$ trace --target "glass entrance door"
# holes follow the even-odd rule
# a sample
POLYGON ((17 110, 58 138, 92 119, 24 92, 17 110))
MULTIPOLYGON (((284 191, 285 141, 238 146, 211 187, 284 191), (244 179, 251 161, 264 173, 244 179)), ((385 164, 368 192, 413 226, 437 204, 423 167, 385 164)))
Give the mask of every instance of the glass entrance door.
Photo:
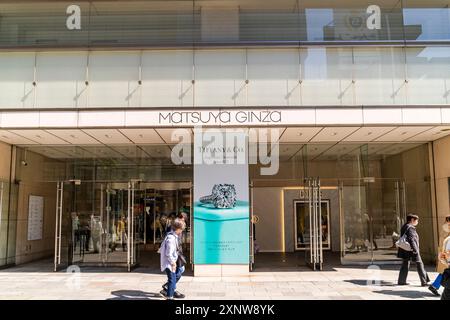
POLYGON ((57 182, 57 192, 54 269, 75 265, 126 266, 129 270, 137 264, 138 259, 136 247, 136 232, 138 224, 136 222, 138 211, 135 199, 138 192, 138 184, 134 181, 128 183, 112 182, 98 182, 75 180, 57 182))
POLYGON ((102 238, 103 242, 102 259, 105 265, 121 265, 126 264, 127 260, 128 246, 128 232, 127 228, 128 218, 128 185, 125 183, 106 183, 106 186, 104 194, 104 206, 105 204, 104 216, 102 215, 101 219, 103 227, 103 233, 102 238))
POLYGON ((397 179, 387 179, 363 178, 362 179, 344 180, 339 181, 339 191, 341 234, 341 260, 342 264, 398 263, 396 255, 397 251, 395 244, 399 237, 400 229, 406 218, 406 191, 404 181, 397 179))
POLYGON ((191 206, 191 183, 153 183, 136 180, 125 182, 104 182, 74 180, 57 182, 57 195, 55 241, 55 270, 72 265, 126 266, 129 271, 140 262, 142 249, 147 250, 146 261, 153 266, 158 264, 156 252, 167 228, 178 212, 182 211, 187 214, 187 228, 183 234, 183 244, 186 255, 190 258, 191 244, 190 214, 191 206))
POLYGON ((81 243, 85 238, 81 239, 80 228, 80 218, 76 210, 77 199, 80 195, 80 189, 81 181, 77 180, 71 181, 58 181, 56 187, 56 210, 55 235, 54 272, 61 268, 66 267, 78 263, 84 247, 81 243))

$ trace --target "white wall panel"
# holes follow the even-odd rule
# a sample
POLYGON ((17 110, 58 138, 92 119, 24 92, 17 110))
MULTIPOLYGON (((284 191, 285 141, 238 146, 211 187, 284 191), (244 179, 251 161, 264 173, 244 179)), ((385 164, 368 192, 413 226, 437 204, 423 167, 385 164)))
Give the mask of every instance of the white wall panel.
POLYGON ((376 108, 369 108, 367 109, 363 109, 363 120, 365 125, 378 124, 403 124, 402 113, 402 108, 382 108, 384 109, 376 108))
POLYGON ((299 51, 295 49, 283 50, 260 50, 255 49, 247 51, 248 77, 249 82, 248 87, 248 106, 279 106, 300 105, 299 64, 299 51))
POLYGON ((0 53, 0 108, 20 108, 25 107, 29 108, 34 106, 34 88, 32 84, 34 77, 35 53, 22 53, 12 52, 10 53, 0 53))
POLYGON ((196 52, 194 61, 195 67, 195 106, 212 106, 216 107, 225 106, 233 106, 246 105, 246 88, 245 79, 246 73, 245 66, 246 54, 245 50, 237 50, 205 51, 201 50, 196 52))
POLYGON ((95 52, 90 54, 89 59, 89 107, 116 107, 139 106, 140 89, 138 84, 139 76, 140 52, 95 52))
POLYGON ((331 109, 316 109, 316 124, 320 125, 323 124, 355 124, 359 125, 363 124, 363 115, 362 110, 358 108, 351 109, 339 108, 331 109))
POLYGON ((36 59, 36 76, 37 86, 36 107, 43 108, 86 107, 86 94, 87 92, 85 82, 86 78, 87 52, 48 52, 46 53, 38 53, 36 59))
POLYGON ((178 51, 166 50, 164 51, 148 51, 143 53, 142 58, 142 99, 141 106, 146 107, 193 107, 193 86, 192 82, 193 76, 193 55, 192 51, 178 51))

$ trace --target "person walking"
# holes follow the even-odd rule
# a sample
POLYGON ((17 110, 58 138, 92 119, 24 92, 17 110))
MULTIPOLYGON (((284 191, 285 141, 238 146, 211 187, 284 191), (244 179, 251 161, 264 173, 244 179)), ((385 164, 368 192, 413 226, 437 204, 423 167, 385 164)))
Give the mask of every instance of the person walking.
MULTIPOLYGON (((185 271, 185 267, 186 261, 185 257, 183 253, 183 232, 178 235, 178 253, 179 259, 183 261, 183 266, 180 267, 180 270, 181 274, 185 271)), ((183 231, 186 229, 187 214, 181 211, 175 219, 173 223, 171 225, 171 231, 174 231, 173 226, 174 222, 182 223, 184 226, 183 231)), ((167 295, 168 288, 168 284, 166 281, 166 283, 162 285, 163 290, 159 292, 164 295, 167 295)), ((183 298, 186 296, 178 291, 175 291, 174 296, 176 298, 183 298)))
POLYGON ((435 296, 440 296, 439 291, 440 288, 444 270, 448 268, 449 266, 447 257, 450 258, 450 215, 445 218, 446 224, 444 224, 444 230, 446 231, 447 235, 444 240, 438 256, 438 265, 437 269, 438 275, 434 281, 428 288, 435 296))
POLYGON ((410 261, 415 262, 421 283, 421 286, 427 286, 429 281, 430 281, 425 269, 420 253, 419 240, 419 236, 417 232, 416 227, 419 221, 419 217, 414 214, 408 214, 406 224, 402 225, 400 238, 405 235, 407 241, 411 247, 411 251, 405 250, 399 247, 397 256, 403 260, 398 279, 398 285, 408 285, 408 283, 406 282, 410 265, 410 261))
POLYGON ((160 248, 160 260, 161 270, 167 274, 167 290, 163 289, 160 293, 168 299, 171 300, 175 298, 184 298, 184 295, 178 292, 176 294, 176 285, 181 278, 182 274, 184 271, 184 266, 186 262, 184 258, 180 253, 180 245, 179 238, 185 227, 184 221, 176 220, 172 224, 172 229, 166 236, 160 248))

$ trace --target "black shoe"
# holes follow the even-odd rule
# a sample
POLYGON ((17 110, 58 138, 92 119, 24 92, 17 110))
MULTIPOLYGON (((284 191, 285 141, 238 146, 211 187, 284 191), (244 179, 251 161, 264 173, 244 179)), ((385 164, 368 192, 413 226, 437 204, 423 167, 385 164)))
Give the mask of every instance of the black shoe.
MULTIPOLYGON (((181 299, 185 298, 185 295, 177 291, 174 292, 174 297, 172 298, 181 299)), ((162 295, 165 297, 167 297, 167 290, 161 290, 160 293, 162 295)))
POLYGON ((403 286, 410 285, 410 283, 399 283, 396 285, 403 286))
POLYGON ((177 291, 175 291, 174 296, 174 298, 178 299, 182 299, 185 298, 185 295, 177 291))
POLYGON ((421 286, 424 287, 429 286, 429 284, 427 283, 422 283, 421 286))
POLYGON ((433 286, 431 285, 427 288, 436 296, 440 296, 440 294, 436 288, 433 286))

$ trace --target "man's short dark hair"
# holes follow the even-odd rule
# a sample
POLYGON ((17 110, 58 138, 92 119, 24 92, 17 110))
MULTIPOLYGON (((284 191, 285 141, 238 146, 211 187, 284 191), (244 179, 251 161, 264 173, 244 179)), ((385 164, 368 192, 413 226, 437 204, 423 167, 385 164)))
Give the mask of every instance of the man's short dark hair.
POLYGON ((408 223, 412 221, 413 220, 418 220, 419 218, 419 216, 415 214, 410 213, 410 214, 407 215, 407 219, 406 217, 408 223))
POLYGON ((178 219, 175 219, 172 224, 172 228, 175 232, 175 230, 181 230, 179 229, 184 230, 185 228, 185 224, 182 220, 178 219))
POLYGON ((446 222, 450 222, 450 215, 446 216, 445 220, 446 222))

